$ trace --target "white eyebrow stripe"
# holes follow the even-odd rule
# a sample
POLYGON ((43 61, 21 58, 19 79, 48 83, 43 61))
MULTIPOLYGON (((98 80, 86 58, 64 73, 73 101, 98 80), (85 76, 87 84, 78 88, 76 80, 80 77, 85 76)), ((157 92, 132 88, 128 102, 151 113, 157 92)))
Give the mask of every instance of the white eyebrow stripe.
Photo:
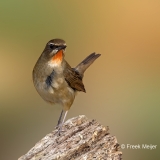
POLYGON ((55 45, 55 43, 50 42, 47 44, 51 44, 55 45))
POLYGON ((49 41, 48 45, 51 44, 57 46, 61 46, 62 45, 67 46, 66 43, 62 44, 50 42, 49 41))

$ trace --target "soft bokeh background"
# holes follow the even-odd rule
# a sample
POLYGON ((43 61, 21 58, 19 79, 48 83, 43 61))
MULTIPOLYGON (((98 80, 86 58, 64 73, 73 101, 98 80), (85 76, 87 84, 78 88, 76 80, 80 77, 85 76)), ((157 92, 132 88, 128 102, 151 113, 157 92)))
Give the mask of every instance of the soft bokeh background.
POLYGON ((74 1, 76 0, 65 1, 61 0, 57 1, 41 1, 37 0, 31 1, 9 0, 0 2, 0 160, 11 160, 16 159, 27 152, 33 145, 48 133, 52 131, 57 122, 61 109, 59 106, 51 106, 43 101, 37 93, 32 84, 32 70, 47 41, 53 38, 63 38, 68 44, 66 56, 67 61, 74 67, 89 54, 95 51, 103 55, 86 71, 84 82, 86 87, 87 93, 79 93, 66 119, 83 114, 90 118, 94 118, 104 125, 110 127, 110 133, 116 136, 120 144, 151 144, 158 145, 156 150, 138 149, 140 150, 126 149, 123 150, 123 159, 128 159, 132 160, 139 159, 159 159, 160 146, 160 140, 159 136, 160 132, 160 88, 160 1, 156 0, 140 0, 130 1, 126 0, 116 1, 110 0, 74 1))

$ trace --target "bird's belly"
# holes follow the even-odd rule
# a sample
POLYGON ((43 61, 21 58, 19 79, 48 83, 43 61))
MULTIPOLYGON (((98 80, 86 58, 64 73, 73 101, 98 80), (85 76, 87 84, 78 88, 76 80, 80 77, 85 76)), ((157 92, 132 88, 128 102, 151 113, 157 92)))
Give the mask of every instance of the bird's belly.
POLYGON ((65 109, 69 109, 73 102, 75 97, 75 91, 70 87, 68 85, 66 82, 67 81, 61 81, 59 84, 56 80, 56 82, 51 85, 53 86, 46 86, 46 83, 45 82, 40 84, 39 83, 39 87, 37 89, 38 92, 42 98, 46 101, 55 104, 53 103, 61 104, 65 109))

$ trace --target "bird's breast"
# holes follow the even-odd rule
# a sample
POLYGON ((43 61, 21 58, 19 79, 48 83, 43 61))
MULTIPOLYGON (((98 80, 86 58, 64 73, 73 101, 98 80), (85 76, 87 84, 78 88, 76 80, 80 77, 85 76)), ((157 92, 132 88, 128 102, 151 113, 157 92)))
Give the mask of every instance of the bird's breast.
POLYGON ((52 103, 56 103, 60 104, 64 106, 68 106, 70 107, 74 100, 75 96, 75 91, 71 88, 69 87, 67 82, 66 82, 64 78, 60 77, 55 77, 51 80, 53 81, 48 80, 47 84, 46 81, 40 82, 35 86, 37 90, 37 91, 42 98, 46 101, 52 103))
POLYGON ((61 104, 65 107, 70 107, 74 100, 75 96, 75 91, 69 86, 64 77, 64 72, 63 74, 64 69, 63 60, 60 64, 55 62, 55 61, 50 60, 50 61, 46 63, 46 65, 42 67, 40 64, 38 67, 36 66, 38 70, 38 74, 37 72, 33 72, 33 79, 35 87, 40 96, 46 101, 52 103, 56 103, 61 104))

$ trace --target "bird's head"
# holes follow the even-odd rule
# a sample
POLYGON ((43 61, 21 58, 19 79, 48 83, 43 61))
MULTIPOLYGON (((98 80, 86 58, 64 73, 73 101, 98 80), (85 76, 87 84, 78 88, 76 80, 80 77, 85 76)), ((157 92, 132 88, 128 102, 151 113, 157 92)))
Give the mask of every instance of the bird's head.
POLYGON ((52 39, 54 40, 50 40, 46 45, 44 50, 42 54, 42 55, 49 60, 47 61, 51 61, 49 62, 55 64, 57 63, 60 63, 63 59, 64 54, 65 50, 66 46, 67 48, 65 41, 61 39, 52 39))

